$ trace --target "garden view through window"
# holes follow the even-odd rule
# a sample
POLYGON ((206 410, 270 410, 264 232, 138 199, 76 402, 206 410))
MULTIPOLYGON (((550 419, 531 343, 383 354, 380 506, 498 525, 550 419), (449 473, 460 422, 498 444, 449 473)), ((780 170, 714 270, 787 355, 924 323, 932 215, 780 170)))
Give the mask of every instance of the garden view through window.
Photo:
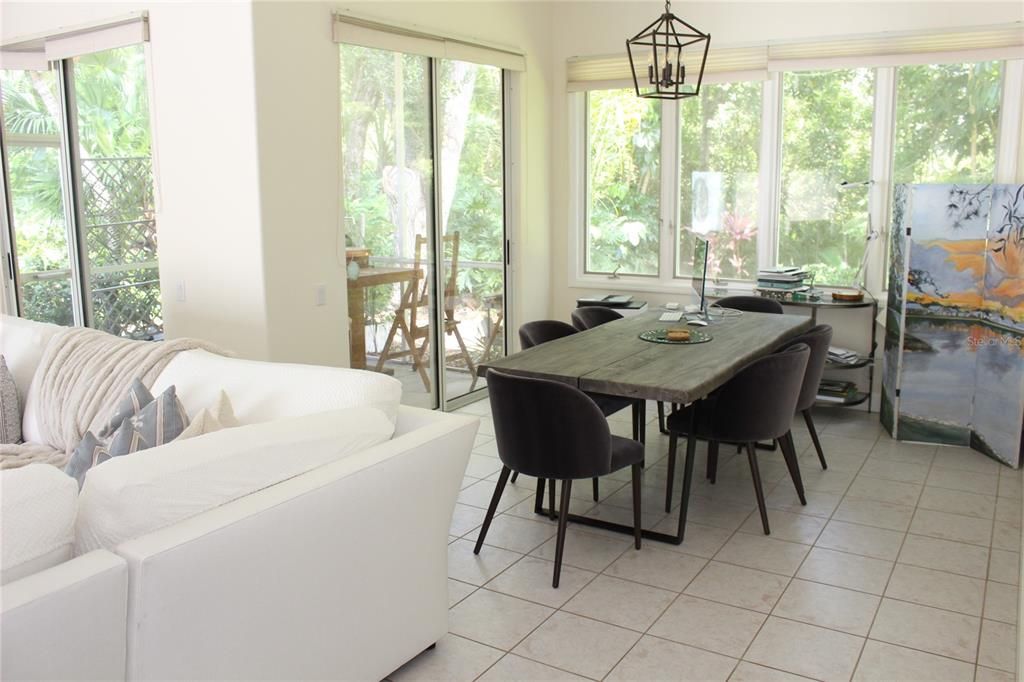
POLYGON ((144 48, 138 45, 98 52, 55 63, 51 71, 0 71, 13 233, 17 272, 17 298, 22 316, 63 325, 83 324, 131 338, 155 338, 163 333, 153 195, 148 91, 144 48), (62 142, 62 121, 71 121, 69 150, 62 142), (67 197, 74 197, 76 204, 68 206, 67 197), (62 76, 67 87, 57 88, 62 76))
POLYGON ((342 75, 341 94, 344 196, 349 286, 349 314, 353 319, 351 365, 391 373, 404 382, 403 401, 431 408, 485 386, 473 371, 477 363, 505 353, 505 233, 503 73, 496 67, 342 44, 341 50, 342 75), (432 114, 432 102, 436 102, 437 121, 432 114))
POLYGON ((720 281, 753 281, 760 267, 801 266, 813 273, 817 285, 853 286, 870 230, 885 230, 885 225, 870 225, 874 154, 891 159, 893 183, 949 182, 988 183, 995 181, 1003 61, 984 62, 892 67, 895 84, 892 120, 876 121, 878 68, 857 68, 785 72, 768 81, 704 83, 699 96, 669 103, 638 98, 632 88, 588 91, 585 107, 584 273, 657 276, 662 283, 691 275, 694 231, 711 231, 708 277, 720 281), (878 125, 893 127, 892 139, 876 138, 878 125), (661 229, 665 220, 675 221, 674 239, 661 229), (675 265, 672 274, 659 271, 666 257, 675 265), (662 207, 663 197, 675 198, 677 206, 662 207), (667 143, 678 145, 678 155, 662 148, 667 143), (763 158, 762 149, 777 149, 772 158, 763 158), (766 205, 776 207, 769 215, 759 215, 766 205), (671 159, 679 169, 665 167, 671 159))

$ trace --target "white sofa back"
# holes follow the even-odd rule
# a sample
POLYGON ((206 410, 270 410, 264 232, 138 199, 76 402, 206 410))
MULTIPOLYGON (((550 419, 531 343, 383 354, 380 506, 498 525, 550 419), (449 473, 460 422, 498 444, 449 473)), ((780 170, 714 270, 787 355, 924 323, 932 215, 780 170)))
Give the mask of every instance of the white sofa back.
POLYGON ((51 337, 63 328, 57 325, 38 322, 8 315, 0 315, 0 355, 3 355, 18 387, 23 406, 33 378, 46 345, 51 337))
POLYGON ((221 390, 226 392, 239 422, 244 425, 350 407, 372 407, 380 410, 395 424, 402 389, 401 382, 391 377, 370 371, 297 364, 260 362, 220 356, 203 350, 192 350, 178 354, 159 375, 152 388, 154 396, 172 384, 189 417, 215 403, 221 390))

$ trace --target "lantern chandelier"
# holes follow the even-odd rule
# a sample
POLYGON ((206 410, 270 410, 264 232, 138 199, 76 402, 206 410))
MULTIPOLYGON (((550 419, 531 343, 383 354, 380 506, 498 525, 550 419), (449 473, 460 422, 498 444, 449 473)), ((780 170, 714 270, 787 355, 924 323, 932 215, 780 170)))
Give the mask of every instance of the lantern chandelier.
POLYGON ((711 36, 702 32, 672 14, 670 2, 666 0, 664 13, 655 21, 626 42, 632 74, 637 96, 658 99, 681 99, 699 95, 711 36), (695 79, 691 76, 688 84, 682 49, 695 44, 694 54, 702 48, 700 67, 695 79), (638 75, 638 67, 642 69, 646 62, 647 74, 638 75), (644 83, 642 91, 640 82, 644 83))

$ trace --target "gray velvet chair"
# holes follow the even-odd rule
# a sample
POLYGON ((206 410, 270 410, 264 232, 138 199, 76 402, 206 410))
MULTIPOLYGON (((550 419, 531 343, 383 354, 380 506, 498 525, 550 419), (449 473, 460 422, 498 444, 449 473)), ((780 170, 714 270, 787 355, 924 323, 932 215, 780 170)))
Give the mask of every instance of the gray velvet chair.
POLYGON ((811 350, 800 393, 795 410, 802 414, 806 425, 809 431, 821 465, 823 469, 827 469, 827 464, 812 417, 812 409, 815 403, 828 355, 828 350, 833 334, 833 328, 828 325, 818 325, 788 343, 786 347, 798 344, 806 344, 811 350))
POLYGON ((623 318, 622 314, 611 308, 600 306, 586 306, 584 307, 575 309, 571 314, 572 324, 578 331, 584 331, 599 326, 603 324, 623 318))
MULTIPOLYGON (((554 340, 577 333, 577 329, 566 323, 555 320, 539 320, 523 324, 519 330, 520 343, 523 350, 554 340)), ((606 417, 631 407, 633 411, 632 417, 633 425, 633 439, 644 442, 644 433, 639 402, 622 397, 599 394, 587 394, 599 407, 606 417)), ((599 501, 599 482, 597 477, 593 479, 593 501, 599 501)), ((518 470, 512 476, 513 483, 518 477, 518 470)))
POLYGON ((503 465, 473 552, 479 555, 503 491, 512 471, 523 472, 538 479, 538 500, 543 498, 544 480, 551 480, 552 494, 555 481, 562 481, 552 586, 557 588, 559 584, 571 490, 573 480, 599 477, 626 467, 632 467, 632 483, 635 548, 641 548, 641 468, 644 456, 644 445, 638 441, 612 435, 601 409, 588 395, 569 385, 543 379, 513 376, 492 369, 486 374, 499 458, 503 465))
MULTIPOLYGON (((725 384, 705 398, 669 416, 667 420, 670 436, 666 498, 666 512, 671 510, 678 438, 686 433, 692 415, 695 437, 708 441, 709 469, 716 466, 719 442, 745 443, 764 533, 770 533, 755 444, 758 440, 778 440, 787 466, 801 503, 807 505, 797 458, 790 431, 811 350, 806 344, 799 343, 750 363, 725 384)), ((685 516, 692 480, 693 461, 687 460, 685 468, 681 514, 685 516)))

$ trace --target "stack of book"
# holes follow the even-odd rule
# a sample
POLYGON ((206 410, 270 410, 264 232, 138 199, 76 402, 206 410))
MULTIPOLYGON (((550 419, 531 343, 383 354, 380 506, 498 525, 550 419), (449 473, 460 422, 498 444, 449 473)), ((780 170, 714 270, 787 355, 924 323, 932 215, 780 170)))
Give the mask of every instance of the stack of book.
POLYGON ((850 381, 827 380, 822 380, 819 388, 817 397, 817 401, 824 402, 845 403, 854 400, 857 395, 857 385, 850 381))
POLYGON ((806 291, 810 288, 803 282, 808 276, 807 272, 798 267, 767 269, 759 271, 757 285, 758 290, 776 293, 793 293, 806 291))
POLYGON ((830 346, 828 352, 828 360, 833 363, 849 365, 855 364, 860 361, 860 356, 854 351, 844 348, 834 346, 830 346))

